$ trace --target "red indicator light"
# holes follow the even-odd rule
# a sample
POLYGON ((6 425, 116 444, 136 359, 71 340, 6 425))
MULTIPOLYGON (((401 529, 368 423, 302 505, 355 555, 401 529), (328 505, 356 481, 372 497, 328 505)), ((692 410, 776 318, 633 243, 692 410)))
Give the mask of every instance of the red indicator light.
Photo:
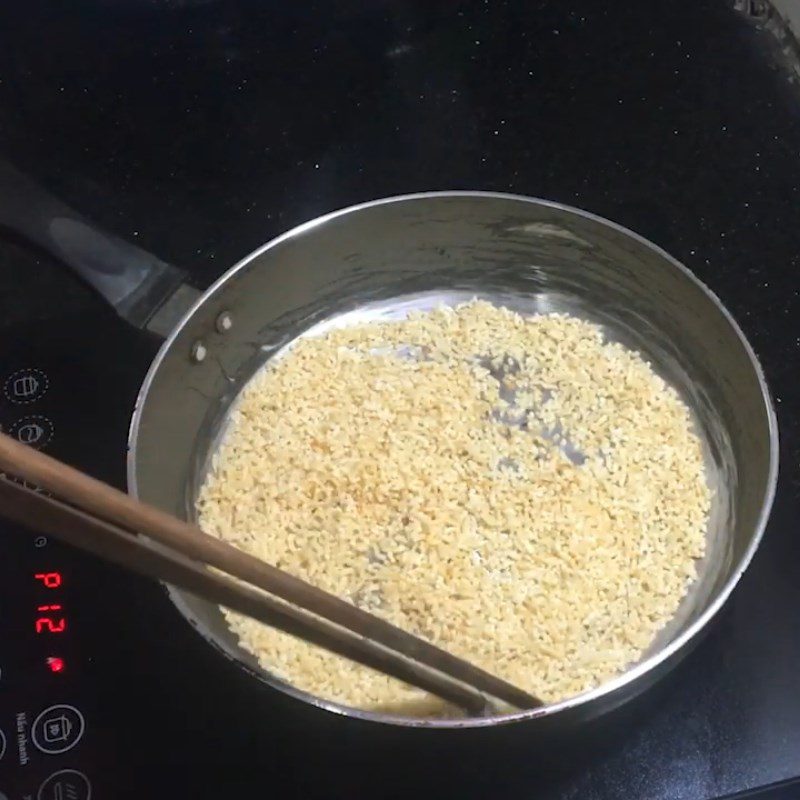
POLYGON ((45 660, 51 672, 55 673, 59 673, 65 670, 65 663, 63 659, 59 657, 49 657, 45 660))
POLYGON ((62 581, 61 573, 57 572, 50 572, 46 573, 38 573, 34 575, 35 579, 42 581, 45 587, 50 589, 57 588, 61 585, 62 581))

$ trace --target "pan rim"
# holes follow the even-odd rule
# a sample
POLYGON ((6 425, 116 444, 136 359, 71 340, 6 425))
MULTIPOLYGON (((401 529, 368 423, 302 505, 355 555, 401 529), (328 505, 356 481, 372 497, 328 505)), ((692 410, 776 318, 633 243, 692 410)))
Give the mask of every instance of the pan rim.
POLYGON ((733 316, 715 293, 689 269, 659 246, 628 228, 591 212, 561 203, 519 194, 476 190, 453 190, 420 192, 386 197, 341 208, 302 223, 272 239, 234 264, 205 290, 167 336, 149 367, 137 396, 128 432, 126 465, 128 492, 139 498, 136 474, 137 444, 142 415, 149 391, 162 363, 185 326, 199 308, 235 275, 264 253, 281 244, 339 217, 381 205, 427 199, 460 197, 511 200, 558 210, 604 225, 636 241, 664 259, 708 297, 733 330, 745 352, 758 382, 768 421, 770 454, 766 490, 750 542, 735 568, 718 593, 695 621, 667 645, 613 679, 583 693, 538 708, 505 715, 447 720, 421 719, 361 710, 330 701, 298 689, 263 670, 254 670, 224 650, 198 627, 174 587, 166 586, 171 600, 186 619, 208 640, 259 680, 309 704, 343 716, 404 727, 452 729, 485 727, 560 715, 613 695, 664 665, 694 643, 726 602, 751 562, 763 538, 776 494, 779 464, 779 431, 773 400, 760 362, 753 348, 733 316))

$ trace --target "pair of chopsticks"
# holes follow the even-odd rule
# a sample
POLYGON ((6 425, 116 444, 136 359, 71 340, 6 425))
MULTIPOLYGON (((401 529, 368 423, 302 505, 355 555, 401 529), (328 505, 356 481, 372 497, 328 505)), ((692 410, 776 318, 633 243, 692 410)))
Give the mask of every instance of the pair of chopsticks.
POLYGON ((151 578, 161 580, 429 692, 477 717, 492 712, 491 697, 523 710, 541 705, 537 698, 507 682, 351 604, 207 534, 194 526, 144 503, 53 458, 0 433, 0 471, 7 475, 0 479, 0 514, 151 578), (53 494, 51 498, 12 479, 9 475, 33 484, 53 494))

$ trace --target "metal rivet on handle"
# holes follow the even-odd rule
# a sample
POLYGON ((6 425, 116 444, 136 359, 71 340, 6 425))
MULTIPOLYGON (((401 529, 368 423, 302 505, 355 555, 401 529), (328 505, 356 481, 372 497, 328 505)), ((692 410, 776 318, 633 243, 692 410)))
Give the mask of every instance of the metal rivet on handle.
POLYGON ((230 313, 226 311, 220 313, 216 320, 215 327, 219 333, 225 333, 231 329, 233 325, 233 321, 230 313))
POLYGON ((198 362, 202 362, 205 358, 207 354, 207 349, 203 343, 198 340, 193 345, 191 351, 191 356, 194 361, 198 362))

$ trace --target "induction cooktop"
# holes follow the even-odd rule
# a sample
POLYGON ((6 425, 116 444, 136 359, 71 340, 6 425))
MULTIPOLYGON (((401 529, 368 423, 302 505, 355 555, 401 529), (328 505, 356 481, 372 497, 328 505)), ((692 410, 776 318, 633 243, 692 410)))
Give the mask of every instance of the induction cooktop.
MULTIPOLYGON (((762 360, 778 409, 782 441, 781 476, 772 519, 753 564, 708 636, 676 671, 642 699, 569 740, 537 741, 525 725, 466 732, 410 731, 359 722, 306 706, 257 682, 211 648, 174 608, 162 588, 18 526, 0 522, 0 800, 84 800, 107 797, 209 797, 264 794, 290 798, 434 797, 489 798, 715 798, 758 789, 776 800, 800 796, 800 699, 796 675, 800 660, 799 505, 796 367, 800 350, 800 227, 796 221, 800 176, 800 97, 774 56, 769 34, 723 2, 620 4, 599 2, 415 2, 274 4, 255 0, 188 0, 37 2, 0 8, 0 153, 91 219, 185 269, 201 290, 241 256, 296 223, 349 203, 415 190, 457 188, 493 189, 549 197, 611 218, 662 244, 715 290, 737 318, 762 360)), ((16 237, 0 237, 0 426, 16 438, 122 487, 128 422, 140 383, 160 341, 129 327, 73 276, 16 237)))

